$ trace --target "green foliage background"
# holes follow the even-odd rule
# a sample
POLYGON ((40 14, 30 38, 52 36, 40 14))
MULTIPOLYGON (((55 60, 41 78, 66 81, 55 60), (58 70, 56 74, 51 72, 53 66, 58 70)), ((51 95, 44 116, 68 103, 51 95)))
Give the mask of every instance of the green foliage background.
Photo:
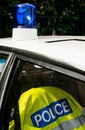
POLYGON ((0 3, 0 14, 2 14, 5 16, 0 17, 1 21, 0 22, 1 23, 0 27, 3 27, 4 22, 2 21, 5 21, 5 28, 1 30, 2 34, 4 30, 4 33, 7 27, 7 31, 9 37, 11 35, 11 31, 13 24, 13 8, 15 4, 26 3, 30 3, 34 4, 37 8, 37 21, 38 35, 52 35, 54 31, 57 35, 85 35, 85 0, 42 0, 44 1, 40 0, 1 0, 0 3), (6 17, 8 18, 5 18, 6 17))

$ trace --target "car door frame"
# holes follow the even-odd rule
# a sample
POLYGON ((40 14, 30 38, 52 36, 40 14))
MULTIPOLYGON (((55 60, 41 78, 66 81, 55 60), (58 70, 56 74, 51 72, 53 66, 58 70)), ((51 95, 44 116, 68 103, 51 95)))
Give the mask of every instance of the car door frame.
MULTIPOLYGON (((18 68, 19 66, 20 60, 18 60, 15 53, 12 53, 8 52, 10 53, 9 56, 9 57, 6 63, 5 68, 1 77, 0 86, 2 88, 3 88, 0 94, 1 94, 0 105, 0 130, 8 130, 9 123, 8 121, 10 116, 11 108, 10 109, 11 105, 12 101, 13 101, 11 97, 13 93, 14 88, 13 88, 15 84, 13 83, 15 79, 16 78, 14 78, 17 73, 15 72, 20 69, 18 68)), ((17 79, 17 76, 16 77, 17 79)))

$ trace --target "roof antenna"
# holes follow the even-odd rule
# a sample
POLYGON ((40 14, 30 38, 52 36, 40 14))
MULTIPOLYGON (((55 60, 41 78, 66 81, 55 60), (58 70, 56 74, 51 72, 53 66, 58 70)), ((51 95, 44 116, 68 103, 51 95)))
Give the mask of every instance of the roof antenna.
POLYGON ((52 0, 53 4, 53 30, 52 35, 55 36, 56 35, 55 26, 55 7, 54 0, 52 0))

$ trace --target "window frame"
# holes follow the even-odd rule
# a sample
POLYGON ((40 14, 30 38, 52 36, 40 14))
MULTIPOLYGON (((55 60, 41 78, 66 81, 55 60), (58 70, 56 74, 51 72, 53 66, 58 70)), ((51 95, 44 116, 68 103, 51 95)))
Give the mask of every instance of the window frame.
POLYGON ((12 53, 8 52, 9 55, 10 53, 10 56, 8 62, 7 62, 1 78, 2 78, 0 85, 3 86, 4 86, 2 97, 2 100, 0 104, 0 110, 1 110, 0 114, 0 118, 1 126, 0 125, 1 130, 5 130, 8 129, 9 122, 8 121, 11 111, 11 109, 12 108, 6 107, 9 105, 11 107, 11 103, 13 100, 10 101, 10 96, 14 96, 12 95, 9 96, 9 93, 13 92, 10 90, 12 89, 16 90, 12 87, 14 87, 17 80, 18 79, 15 79, 15 77, 17 78, 18 77, 21 70, 20 65, 24 64, 22 63, 29 61, 27 62, 33 63, 37 65, 39 65, 48 69, 51 69, 55 71, 66 75, 82 81, 84 82, 85 80, 85 75, 79 71, 76 70, 75 73, 73 69, 69 70, 66 66, 61 66, 47 60, 42 59, 44 60, 41 61, 40 59, 34 58, 28 55, 29 56, 18 55, 20 54, 12 53), (8 112, 7 116, 6 117, 7 110, 8 112), (3 80, 5 79, 6 81, 3 80), (6 98, 4 97, 7 96, 6 98), (6 78, 7 76, 7 80, 6 78), (5 92, 6 90, 6 94, 5 92), (1 114, 2 113, 4 114, 1 114))

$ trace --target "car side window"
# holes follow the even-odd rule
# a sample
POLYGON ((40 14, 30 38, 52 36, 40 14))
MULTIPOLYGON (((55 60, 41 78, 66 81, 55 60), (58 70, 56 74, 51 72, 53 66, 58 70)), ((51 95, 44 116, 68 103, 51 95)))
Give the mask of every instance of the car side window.
POLYGON ((0 75, 2 73, 6 63, 8 56, 9 55, 1 54, 0 55, 0 75))
POLYGON ((50 86, 54 86, 59 87, 64 90, 71 94, 75 99, 76 97, 76 100, 79 100, 78 93, 75 93, 76 90, 77 92, 77 80, 74 79, 65 75, 59 73, 55 71, 41 66, 27 62, 26 62, 23 67, 21 72, 19 76, 18 83, 18 84, 20 87, 20 94, 24 93, 23 92, 28 90, 29 89, 35 87, 33 88, 39 87, 50 86))
POLYGON ((0 73, 1 73, 4 67, 6 60, 4 59, 0 59, 0 73))
MULTIPOLYGON (((83 97, 82 98, 81 90, 79 86, 80 83, 83 86, 84 86, 85 83, 82 83, 82 82, 67 76, 59 73, 51 69, 46 68, 42 66, 32 63, 28 62, 25 62, 23 66, 19 76, 18 78, 15 95, 16 95, 17 98, 15 99, 18 99, 17 103, 19 103, 19 99, 23 93, 32 88, 43 87, 47 86, 51 86, 58 87, 63 90, 70 94, 83 106, 85 105, 84 100, 84 94, 83 97), (83 101, 80 100, 82 99, 83 101)), ((14 118, 17 116, 14 116, 15 110, 14 106, 13 105, 11 112, 11 114, 9 124, 9 130, 13 129, 13 128, 16 124, 17 121, 17 124, 21 123, 21 121, 19 115, 21 113, 19 113, 17 118, 14 118)), ((83 88, 83 94, 85 91, 85 89, 83 88)), ((16 109, 19 110, 19 109, 20 108, 16 109)), ((30 107, 32 106, 28 106, 30 107)), ((33 108, 29 108, 31 109, 33 108)))

